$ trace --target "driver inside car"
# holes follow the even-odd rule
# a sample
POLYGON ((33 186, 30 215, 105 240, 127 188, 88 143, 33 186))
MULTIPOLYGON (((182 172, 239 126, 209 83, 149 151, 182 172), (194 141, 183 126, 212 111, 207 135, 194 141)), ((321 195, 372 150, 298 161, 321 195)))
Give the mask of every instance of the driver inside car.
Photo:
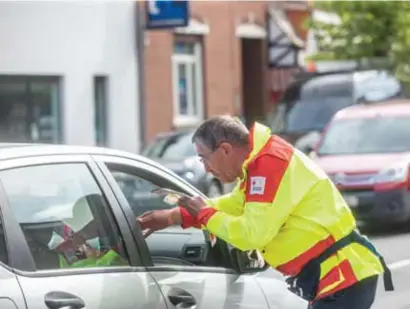
POLYGON ((53 231, 51 238, 48 244, 49 249, 55 251, 58 255, 60 268, 74 268, 116 266, 128 265, 127 260, 122 258, 114 247, 103 248, 101 245, 101 238, 98 231, 98 224, 92 215, 86 197, 81 197, 75 204, 73 208, 73 218, 64 221, 66 221, 61 232, 53 231))

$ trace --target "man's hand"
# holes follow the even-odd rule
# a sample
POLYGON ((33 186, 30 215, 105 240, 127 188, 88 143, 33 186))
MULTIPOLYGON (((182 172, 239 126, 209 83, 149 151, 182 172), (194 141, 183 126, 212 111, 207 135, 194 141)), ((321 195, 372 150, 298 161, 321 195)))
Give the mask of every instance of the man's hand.
POLYGON ((192 197, 186 198, 188 197, 183 197, 179 199, 179 204, 180 206, 185 208, 190 214, 196 218, 201 210, 204 208, 208 207, 204 200, 201 197, 197 196, 196 197, 192 197))
POLYGON ((136 219, 140 225, 143 232, 144 238, 146 238, 154 232, 165 228, 171 225, 177 224, 181 224, 182 221, 179 209, 174 207, 173 209, 161 210, 156 210, 147 212, 143 214, 136 219))

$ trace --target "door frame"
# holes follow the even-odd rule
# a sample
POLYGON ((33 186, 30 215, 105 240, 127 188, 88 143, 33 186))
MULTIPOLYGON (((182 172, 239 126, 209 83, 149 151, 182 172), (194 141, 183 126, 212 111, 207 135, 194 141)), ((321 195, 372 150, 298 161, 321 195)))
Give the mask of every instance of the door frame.
POLYGON ((121 208, 114 196, 108 184, 90 155, 82 155, 71 154, 69 155, 43 155, 5 160, 0 162, 0 208, 1 216, 4 226, 4 231, 9 264, 4 266, 19 275, 27 277, 47 277, 84 274, 107 273, 132 272, 137 271, 146 271, 145 267, 143 267, 138 247, 135 245, 131 231, 127 228, 126 220, 121 208), (37 270, 28 243, 8 201, 7 196, 1 181, 1 170, 40 165, 65 164, 71 163, 79 163, 84 164, 89 168, 91 175, 95 180, 105 198, 107 199, 109 210, 116 223, 128 254, 130 266, 118 266, 87 268, 65 269, 37 270))
MULTIPOLYGON (((162 168, 141 160, 129 158, 106 155, 93 155, 93 158, 108 182, 122 207, 130 225, 131 230, 134 234, 136 242, 140 249, 142 260, 148 271, 157 271, 161 272, 166 271, 181 272, 205 272, 241 275, 232 268, 193 265, 193 266, 176 265, 158 266, 154 265, 148 246, 144 238, 141 230, 135 219, 135 216, 129 204, 105 163, 108 163, 122 165, 126 165, 144 172, 156 175, 156 176, 165 178, 166 181, 175 183, 181 188, 177 188, 184 193, 191 195, 197 195, 205 197, 202 193, 184 180, 176 176, 162 168)), ((225 246, 229 250, 227 245, 224 241, 225 246)))

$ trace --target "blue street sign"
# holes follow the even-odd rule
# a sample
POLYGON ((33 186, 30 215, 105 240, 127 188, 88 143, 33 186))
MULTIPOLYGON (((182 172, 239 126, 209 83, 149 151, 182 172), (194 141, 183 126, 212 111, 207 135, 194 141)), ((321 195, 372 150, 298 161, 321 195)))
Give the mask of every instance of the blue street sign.
POLYGON ((189 7, 188 0, 181 0, 177 1, 167 0, 150 0, 146 2, 146 29, 162 29, 180 27, 184 27, 188 25, 189 19, 189 7))

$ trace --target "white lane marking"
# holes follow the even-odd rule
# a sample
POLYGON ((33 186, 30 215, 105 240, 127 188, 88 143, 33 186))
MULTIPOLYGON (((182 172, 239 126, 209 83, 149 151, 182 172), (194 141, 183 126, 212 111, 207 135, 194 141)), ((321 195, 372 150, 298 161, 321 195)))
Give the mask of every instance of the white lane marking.
POLYGON ((410 265, 410 259, 405 259, 407 260, 401 260, 390 264, 387 266, 391 269, 397 269, 405 267, 410 265))

